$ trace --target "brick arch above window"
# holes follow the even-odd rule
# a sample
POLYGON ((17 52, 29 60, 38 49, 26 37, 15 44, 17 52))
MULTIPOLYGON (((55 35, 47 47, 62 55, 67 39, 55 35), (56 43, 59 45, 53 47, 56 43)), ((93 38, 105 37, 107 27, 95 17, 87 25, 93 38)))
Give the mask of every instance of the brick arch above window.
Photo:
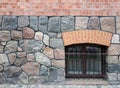
POLYGON ((86 43, 97 44, 106 46, 110 46, 111 39, 112 37, 112 33, 107 32, 99 30, 76 30, 68 32, 63 32, 62 35, 64 43, 64 46, 66 46, 74 44, 79 44, 86 43))

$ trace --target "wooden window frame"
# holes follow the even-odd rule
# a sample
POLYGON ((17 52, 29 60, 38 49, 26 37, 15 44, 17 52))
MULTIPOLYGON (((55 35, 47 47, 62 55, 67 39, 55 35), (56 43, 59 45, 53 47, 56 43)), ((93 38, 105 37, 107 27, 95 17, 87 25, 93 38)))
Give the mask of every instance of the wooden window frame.
MULTIPOLYGON (((65 60, 65 75, 66 73, 65 77, 68 78, 105 78, 106 76, 106 59, 105 58, 107 54, 106 55, 107 47, 107 46, 98 45, 94 44, 77 44, 73 45, 70 45, 65 47, 65 54, 66 58, 67 56, 69 52, 69 51, 66 50, 70 47, 72 48, 77 46, 78 48, 79 46, 84 48, 82 48, 83 50, 82 54, 83 52, 82 66, 82 72, 83 70, 82 74, 68 74, 68 69, 67 71, 68 66, 67 68, 68 63, 67 62, 67 57, 65 60), (84 51, 84 49, 88 46, 92 46, 95 47, 93 46, 101 48, 101 50, 102 50, 100 54, 101 54, 101 74, 86 74, 86 61, 85 60, 87 59, 84 58, 86 54, 84 51)), ((74 54, 74 52, 71 53, 74 54)))

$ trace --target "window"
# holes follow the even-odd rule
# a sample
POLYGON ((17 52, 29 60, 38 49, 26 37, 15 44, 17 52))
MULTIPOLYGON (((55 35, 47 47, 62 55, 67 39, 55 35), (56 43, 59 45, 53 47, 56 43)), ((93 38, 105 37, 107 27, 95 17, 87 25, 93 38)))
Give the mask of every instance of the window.
POLYGON ((69 78, 67 77, 74 78, 97 78, 95 77, 100 78, 104 78, 105 76, 105 71, 106 65, 105 67, 106 60, 105 62, 106 51, 106 47, 104 46, 95 45, 91 44, 93 45, 89 44, 82 44, 78 45, 73 45, 67 46, 65 47, 66 57, 65 61, 66 67, 65 65, 66 73, 66 77, 69 78))

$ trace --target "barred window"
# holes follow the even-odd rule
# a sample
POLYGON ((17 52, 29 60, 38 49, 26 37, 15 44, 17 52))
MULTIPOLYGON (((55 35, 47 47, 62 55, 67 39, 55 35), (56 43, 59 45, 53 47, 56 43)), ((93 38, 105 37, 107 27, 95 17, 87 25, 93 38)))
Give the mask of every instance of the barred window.
POLYGON ((89 78, 87 77, 92 78, 97 78, 95 77, 104 78, 105 76, 105 72, 106 74, 105 69, 106 71, 105 67, 106 68, 105 64, 106 62, 105 58, 106 54, 106 48, 108 47, 98 45, 88 44, 81 44, 77 45, 74 45, 66 46, 65 49, 66 54, 65 52, 66 59, 65 60, 66 75, 67 79, 68 77, 73 78, 71 77, 76 78, 89 78))

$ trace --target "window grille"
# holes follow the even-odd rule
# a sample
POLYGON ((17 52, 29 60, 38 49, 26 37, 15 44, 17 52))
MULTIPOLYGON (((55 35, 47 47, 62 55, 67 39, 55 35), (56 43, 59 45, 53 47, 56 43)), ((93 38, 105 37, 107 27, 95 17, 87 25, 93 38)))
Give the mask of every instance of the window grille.
POLYGON ((65 60, 66 75, 67 79, 68 77, 73 78, 71 77, 76 78, 82 77, 85 78, 103 78, 105 77, 105 73, 106 69, 104 68, 106 68, 105 64, 106 62, 105 58, 106 54, 106 48, 108 48, 104 46, 85 44, 82 44, 78 45, 74 45, 66 46, 65 49, 66 54, 65 52, 66 59, 65 60))

